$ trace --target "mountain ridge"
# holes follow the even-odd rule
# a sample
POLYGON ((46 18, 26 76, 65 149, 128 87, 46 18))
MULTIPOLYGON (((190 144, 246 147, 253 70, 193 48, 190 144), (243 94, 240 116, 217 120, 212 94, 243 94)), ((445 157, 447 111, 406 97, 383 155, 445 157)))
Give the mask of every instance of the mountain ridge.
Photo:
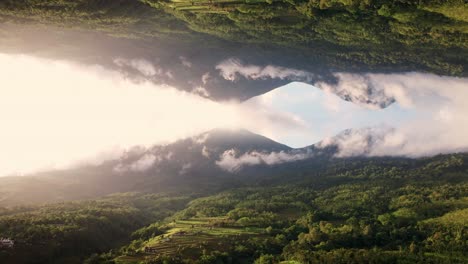
MULTIPOLYGON (((338 156, 340 146, 332 140, 325 144, 321 142, 302 148, 292 148, 246 130, 236 130, 216 129, 166 145, 157 145, 146 149, 136 148, 128 150, 117 159, 106 161, 99 165, 89 165, 63 170, 48 171, 20 177, 8 177, 0 178, 0 205, 8 205, 26 204, 30 202, 39 203, 92 198, 118 192, 141 192, 158 193, 193 191, 219 191, 226 187, 255 185, 291 172, 298 173, 325 166, 336 160, 363 158, 375 142, 371 134, 365 135, 369 139, 361 152, 348 158, 338 156)), ((342 139, 356 130, 346 130, 333 138, 342 139)))

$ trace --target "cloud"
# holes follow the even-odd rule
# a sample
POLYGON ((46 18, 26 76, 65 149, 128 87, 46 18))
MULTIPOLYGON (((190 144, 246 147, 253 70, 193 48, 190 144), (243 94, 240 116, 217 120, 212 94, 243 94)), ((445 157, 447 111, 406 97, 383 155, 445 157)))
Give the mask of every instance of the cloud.
POLYGON ((395 132, 392 128, 384 126, 380 127, 371 127, 355 129, 349 129, 335 136, 327 138, 316 144, 315 146, 319 148, 324 148, 332 146, 336 146, 338 151, 334 156, 337 157, 369 156, 370 156, 378 145, 379 146, 385 142, 386 137, 395 132))
POLYGON ((205 72, 207 73, 203 74, 201 80, 202 78, 202 82, 205 86, 206 85, 211 77, 209 72, 205 72))
POLYGON ((166 71, 165 74, 169 79, 174 79, 174 76, 171 71, 166 71))
POLYGON ((130 171, 135 172, 144 172, 148 170, 154 166, 156 164, 162 160, 161 158, 153 154, 146 154, 142 156, 142 157, 128 165, 121 164, 117 165, 114 169, 114 171, 121 173, 130 171))
POLYGON ((192 167, 192 164, 190 163, 184 163, 178 173, 179 175, 183 175, 188 173, 192 167))
POLYGON ((319 92, 309 85, 293 83, 247 101, 245 105, 250 107, 252 113, 264 112, 272 114, 272 119, 279 120, 284 117, 280 126, 265 126, 264 131, 257 125, 255 132, 289 145, 302 146, 312 144, 324 138, 329 138, 319 143, 323 146, 330 145, 338 145, 337 157, 363 156, 400 156, 417 157, 468 150, 468 101, 468 79, 420 73, 386 74, 362 74, 336 73, 337 84, 321 84, 325 94, 319 92), (326 90, 339 91, 355 98, 354 103, 345 102, 326 90), (389 107, 380 110, 381 102, 388 103, 395 102, 389 107), (344 134, 339 132, 345 130, 344 134))
MULTIPOLYGON (((50 60, 21 55, 8 55, 0 54, 0 72, 2 72, 2 84, 0 88, 0 120, 2 129, 0 140, 0 176, 11 174, 23 174, 40 170, 67 168, 78 164, 89 163, 98 164, 104 160, 116 158, 127 150, 137 145, 148 147, 158 144, 169 143, 179 139, 190 137, 219 127, 230 128, 243 128, 255 131, 262 127, 277 129, 282 126, 281 122, 289 124, 296 122, 288 120, 288 116, 275 117, 269 113, 259 112, 238 102, 215 102, 190 93, 184 92, 166 85, 156 85, 150 81, 141 80, 136 82, 126 78, 124 74, 97 66, 86 66, 65 61, 50 60)), ((121 63, 127 63, 141 69, 147 76, 159 72, 140 60, 129 60, 121 63)))
POLYGON ((192 63, 185 57, 183 56, 179 56, 179 60, 181 61, 182 65, 188 68, 191 68, 192 67, 192 63))
POLYGON ((293 81, 295 80, 308 81, 312 80, 313 74, 308 72, 296 69, 292 69, 278 66, 271 65, 263 66, 244 64, 238 59, 230 58, 216 65, 216 69, 220 71, 220 74, 225 80, 236 81, 240 75, 241 76, 247 79, 257 80, 260 79, 276 79, 289 80, 293 81))
POLYGON ((294 153, 289 153, 284 151, 276 152, 268 152, 270 153, 254 151, 241 154, 237 153, 237 150, 231 149, 227 150, 220 155, 219 160, 216 161, 216 165, 222 169, 231 172, 236 172, 247 166, 252 166, 261 164, 272 165, 307 159, 311 157, 307 151, 303 151, 294 153))
POLYGON ((395 96, 399 95, 397 91, 393 93, 387 92, 384 86, 380 82, 380 80, 375 78, 375 75, 367 74, 362 75, 345 73, 338 73, 334 75, 338 80, 338 84, 332 84, 325 82, 317 82, 313 85, 329 93, 333 93, 344 99, 368 108, 377 109, 386 107, 395 101, 394 95, 395 96))
POLYGON ((147 77, 149 77, 162 74, 162 70, 160 69, 156 69, 156 67, 150 62, 144 59, 132 59, 130 60, 122 58, 116 58, 115 60, 114 58, 114 63, 120 67, 129 67, 139 72, 143 75, 147 77))
MULTIPOLYGON (((115 157, 136 145, 147 147, 193 136, 218 127, 229 127, 243 128, 280 141, 283 135, 295 135, 294 131, 314 133, 311 129, 320 127, 297 114, 271 108, 269 94, 260 100, 252 100, 246 103, 230 102, 217 102, 164 85, 156 85, 149 81, 133 82, 117 71, 113 71, 97 66, 85 66, 64 61, 55 61, 25 56, 0 54, 0 71, 2 75, 2 84, 0 88, 0 121, 2 126, 0 141, 0 176, 12 173, 25 173, 44 169, 63 168, 87 161, 98 162, 115 157)), ((444 77, 418 73, 396 74, 359 74, 337 73, 338 82, 334 84, 322 84, 322 89, 334 90, 358 98, 367 93, 372 95, 376 102, 392 98, 400 109, 409 109, 415 118, 396 124, 387 124, 394 129, 383 134, 364 155, 398 155, 419 156, 463 150, 468 147, 468 88, 467 78, 444 77)), ((230 60, 219 70, 228 77, 265 78, 289 78, 308 74, 302 71, 272 66, 262 67, 246 65, 230 60)), ((233 169, 251 164, 282 162, 301 158, 298 153, 251 153, 238 156, 227 153, 225 158, 219 159, 220 165, 233 169)), ((352 150, 339 154, 346 157, 358 152, 359 143, 366 141, 366 135, 353 135, 352 140, 346 137, 340 141, 342 148, 352 150)), ((160 72, 137 59, 119 63, 138 68, 152 80, 160 72)), ((352 120, 354 112, 347 113, 351 108, 342 109, 333 105, 336 101, 330 103, 331 119, 342 115, 352 120)), ((328 112, 318 112, 322 116, 328 112)))
POLYGON ((394 155, 415 157, 468 150, 468 106, 466 102, 468 98, 468 78, 449 77, 418 73, 394 74, 368 74, 362 75, 337 73, 340 82, 332 89, 346 90, 350 94, 356 93, 355 87, 362 87, 359 89, 366 89, 380 96, 394 98, 399 107, 411 111, 415 117, 392 128, 382 126, 356 130, 352 132, 334 138, 330 144, 335 144, 340 147, 340 151, 337 155, 342 157, 359 155, 376 156, 394 155))
POLYGON ((203 146, 202 151, 202 155, 207 158, 210 158, 211 154, 210 156, 210 152, 206 146, 203 146))
POLYGON ((208 97, 206 98, 210 97, 210 93, 203 87, 201 86, 199 86, 195 88, 192 91, 192 93, 196 94, 203 97, 208 97))
POLYGON ((208 139, 209 139, 210 135, 209 133, 203 133, 203 134, 195 136, 192 138, 193 142, 200 145, 204 144, 208 139))
POLYGON ((338 84, 324 81, 316 81, 313 73, 301 70, 272 65, 263 66, 246 64, 239 60, 234 58, 230 58, 218 64, 215 68, 220 71, 220 75, 226 80, 235 81, 242 77, 251 80, 280 79, 281 80, 298 81, 311 84, 320 89, 328 93, 333 93, 343 99, 371 109, 378 109, 386 107, 393 103, 395 100, 392 94, 387 94, 379 85, 374 83, 372 78, 369 78, 369 75, 360 75, 344 73, 338 73, 334 76, 339 80, 344 79, 346 82, 339 81, 338 84))

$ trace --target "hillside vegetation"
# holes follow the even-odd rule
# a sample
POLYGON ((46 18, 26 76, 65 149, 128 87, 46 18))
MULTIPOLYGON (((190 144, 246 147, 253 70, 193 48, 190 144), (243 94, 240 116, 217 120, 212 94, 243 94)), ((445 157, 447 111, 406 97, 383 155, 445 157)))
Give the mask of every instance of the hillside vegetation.
POLYGON ((163 38, 187 42, 193 45, 208 44, 212 46, 224 45, 220 40, 271 48, 278 47, 287 48, 332 69, 365 70, 387 71, 393 69, 427 71, 444 75, 466 76, 468 23, 467 19, 468 7, 464 0, 439 1, 435 0, 401 0, 397 1, 381 0, 175 0, 168 1, 150 0, 122 0, 114 1, 82 0, 78 1, 66 0, 47 0, 43 1, 27 0, 8 0, 0 2, 0 21, 46 25, 55 25, 104 32, 114 36, 130 38, 163 38))
POLYGON ((0 250, 0 263, 80 263, 87 258, 85 263, 320 263, 467 263, 468 166, 468 154, 454 154, 421 159, 373 158, 333 159, 323 167, 307 162, 290 165, 250 183, 250 187, 223 187, 223 191, 193 191, 194 195, 175 195, 116 194, 96 201, 81 201, 39 206, 9 208, 0 211, 0 235, 17 240, 15 248, 0 250), (152 253, 144 249, 152 248, 152 253))

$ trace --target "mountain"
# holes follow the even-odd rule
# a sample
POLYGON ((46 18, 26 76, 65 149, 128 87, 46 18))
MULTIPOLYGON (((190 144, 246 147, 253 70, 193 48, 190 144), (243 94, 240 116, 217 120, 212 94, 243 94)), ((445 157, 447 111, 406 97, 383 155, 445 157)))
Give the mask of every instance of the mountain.
POLYGON ((325 167, 329 163, 340 156, 361 157, 366 156, 384 135, 383 130, 378 133, 371 129, 346 130, 334 137, 310 146, 294 149, 264 137, 245 130, 234 130, 217 129, 184 139, 166 145, 156 145, 149 148, 135 147, 122 154, 118 159, 108 160, 98 165, 86 165, 68 169, 42 172, 20 177, 0 177, 0 205, 10 205, 92 198, 118 192, 155 192, 159 193, 186 192, 210 192, 238 186, 245 186, 261 184, 270 181, 288 181, 283 175, 299 175, 303 172, 325 167), (360 143, 350 149, 347 141, 358 139, 360 143))
POLYGON ((0 248, 0 263, 150 263, 235 263, 251 263, 267 254, 272 258, 308 263, 440 263, 440 253, 447 257, 447 263, 466 263, 466 245, 460 237, 466 237, 467 201, 468 154, 454 154, 415 159, 399 157, 365 157, 378 144, 382 134, 373 134, 371 129, 347 130, 332 138, 304 148, 294 149, 245 130, 221 130, 217 129, 165 145, 130 149, 119 158, 96 165, 83 166, 66 170, 44 172, 22 177, 0 178, 0 236, 12 239, 15 243, 14 248, 0 248), (345 142, 356 143, 351 157, 340 157, 349 145, 345 142), (207 255, 219 261, 201 262, 207 255), (447 236, 452 242, 447 246, 447 236))
MULTIPOLYGON (((466 238, 468 154, 454 154, 416 159, 388 157, 374 158, 364 157, 332 158, 341 148, 327 141, 327 146, 312 146, 302 149, 293 149, 246 131, 224 131, 216 130, 170 144, 146 149, 132 149, 120 158, 101 165, 45 173, 30 176, 28 181, 18 177, 0 179, 2 205, 45 201, 56 202, 51 204, 0 208, 0 236, 14 240, 14 247, 0 247, 0 263, 7 263, 194 263, 253 263, 257 257, 260 263, 279 263, 283 261, 298 263, 466 263, 466 238), (220 169, 222 157, 231 163, 235 161, 244 164, 233 170, 220 169), (59 202, 85 196, 92 199, 79 201, 59 202), (193 167, 185 166, 186 173, 181 173, 182 165, 193 161, 193 167), (135 193, 115 193, 99 198, 95 196, 130 190, 135 193), (212 158, 202 151, 211 148, 212 158), (144 190, 155 193, 137 193, 144 190), (4 192, 10 190, 9 196, 4 192)), ((352 130, 344 132, 334 139, 354 138, 352 130)), ((364 142, 373 143, 373 138, 364 142)))
POLYGON ((242 130, 222 130, 218 129, 166 145, 157 145, 147 149, 136 147, 123 153, 119 159, 105 161, 101 164, 81 166, 63 170, 47 171, 25 176, 5 177, 0 178, 0 205, 9 205, 91 198, 117 192, 143 191, 148 192, 166 192, 192 190, 218 189, 225 185, 241 184, 241 178, 230 177, 231 173, 218 166, 217 162, 226 151, 235 151, 240 155, 252 152, 272 152, 291 151, 291 148, 261 136, 242 130))
POLYGON ((257 151, 266 152, 272 152, 291 151, 289 147, 259 135, 243 130, 221 130, 217 129, 191 138, 184 139, 168 145, 158 145, 146 150, 129 151, 118 161, 112 161, 113 172, 122 175, 138 177, 139 181, 134 184, 133 189, 148 191, 167 191, 173 189, 192 189, 196 188, 200 190, 215 188, 219 188, 219 186, 241 184, 243 179, 230 177, 230 173, 219 166, 219 161, 224 154, 232 151, 240 155, 257 151))

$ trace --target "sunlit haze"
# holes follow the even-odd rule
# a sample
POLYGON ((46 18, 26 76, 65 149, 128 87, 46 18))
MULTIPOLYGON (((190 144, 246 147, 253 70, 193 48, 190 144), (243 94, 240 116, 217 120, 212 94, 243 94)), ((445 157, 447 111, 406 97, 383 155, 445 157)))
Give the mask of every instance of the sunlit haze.
POLYGON ((88 160, 101 160, 102 155, 118 154, 119 150, 136 145, 148 145, 167 142, 208 130, 216 126, 235 127, 241 120, 233 104, 221 104, 167 87, 154 85, 144 81, 137 83, 121 77, 119 73, 106 70, 100 67, 85 67, 74 64, 33 58, 28 56, 0 55, 0 70, 2 74, 2 83, 0 90, 0 118, 2 125, 0 141, 1 148, 0 155, 0 175, 11 173, 66 166, 73 162, 88 160))
MULTIPOLYGON (((292 83, 244 102, 217 102, 163 85, 155 85, 143 79, 131 81, 120 73, 97 66, 85 66, 64 61, 55 61, 20 55, 0 55, 0 70, 3 74, 3 83, 0 89, 0 118, 2 125, 0 175, 19 174, 45 169, 60 168, 82 163, 98 163, 104 160, 118 157, 124 150, 134 146, 148 146, 167 143, 217 128, 242 128, 265 136, 293 147, 303 147, 317 142, 349 128, 373 127, 382 126, 399 128, 394 136, 379 149, 375 150, 377 154, 389 154, 390 150, 405 155, 421 155, 468 146, 466 137, 467 121, 461 110, 465 108, 463 101, 468 95, 463 88, 466 83, 463 79, 444 79, 434 76, 375 75, 371 78, 381 78, 380 84, 402 90, 396 97, 396 103, 382 110, 374 110, 343 100, 331 93, 303 83, 292 83), (425 91, 418 83, 409 80, 433 78, 425 91), (410 142, 420 144, 420 139, 432 141, 429 145, 414 147, 410 142), (444 81, 450 81, 453 85, 449 88, 436 89, 444 81), (415 121, 422 132, 415 132, 415 121), (445 130, 441 131, 441 127, 433 124, 444 124, 445 130)), ((348 76, 345 80, 352 86, 357 80, 348 76)))

